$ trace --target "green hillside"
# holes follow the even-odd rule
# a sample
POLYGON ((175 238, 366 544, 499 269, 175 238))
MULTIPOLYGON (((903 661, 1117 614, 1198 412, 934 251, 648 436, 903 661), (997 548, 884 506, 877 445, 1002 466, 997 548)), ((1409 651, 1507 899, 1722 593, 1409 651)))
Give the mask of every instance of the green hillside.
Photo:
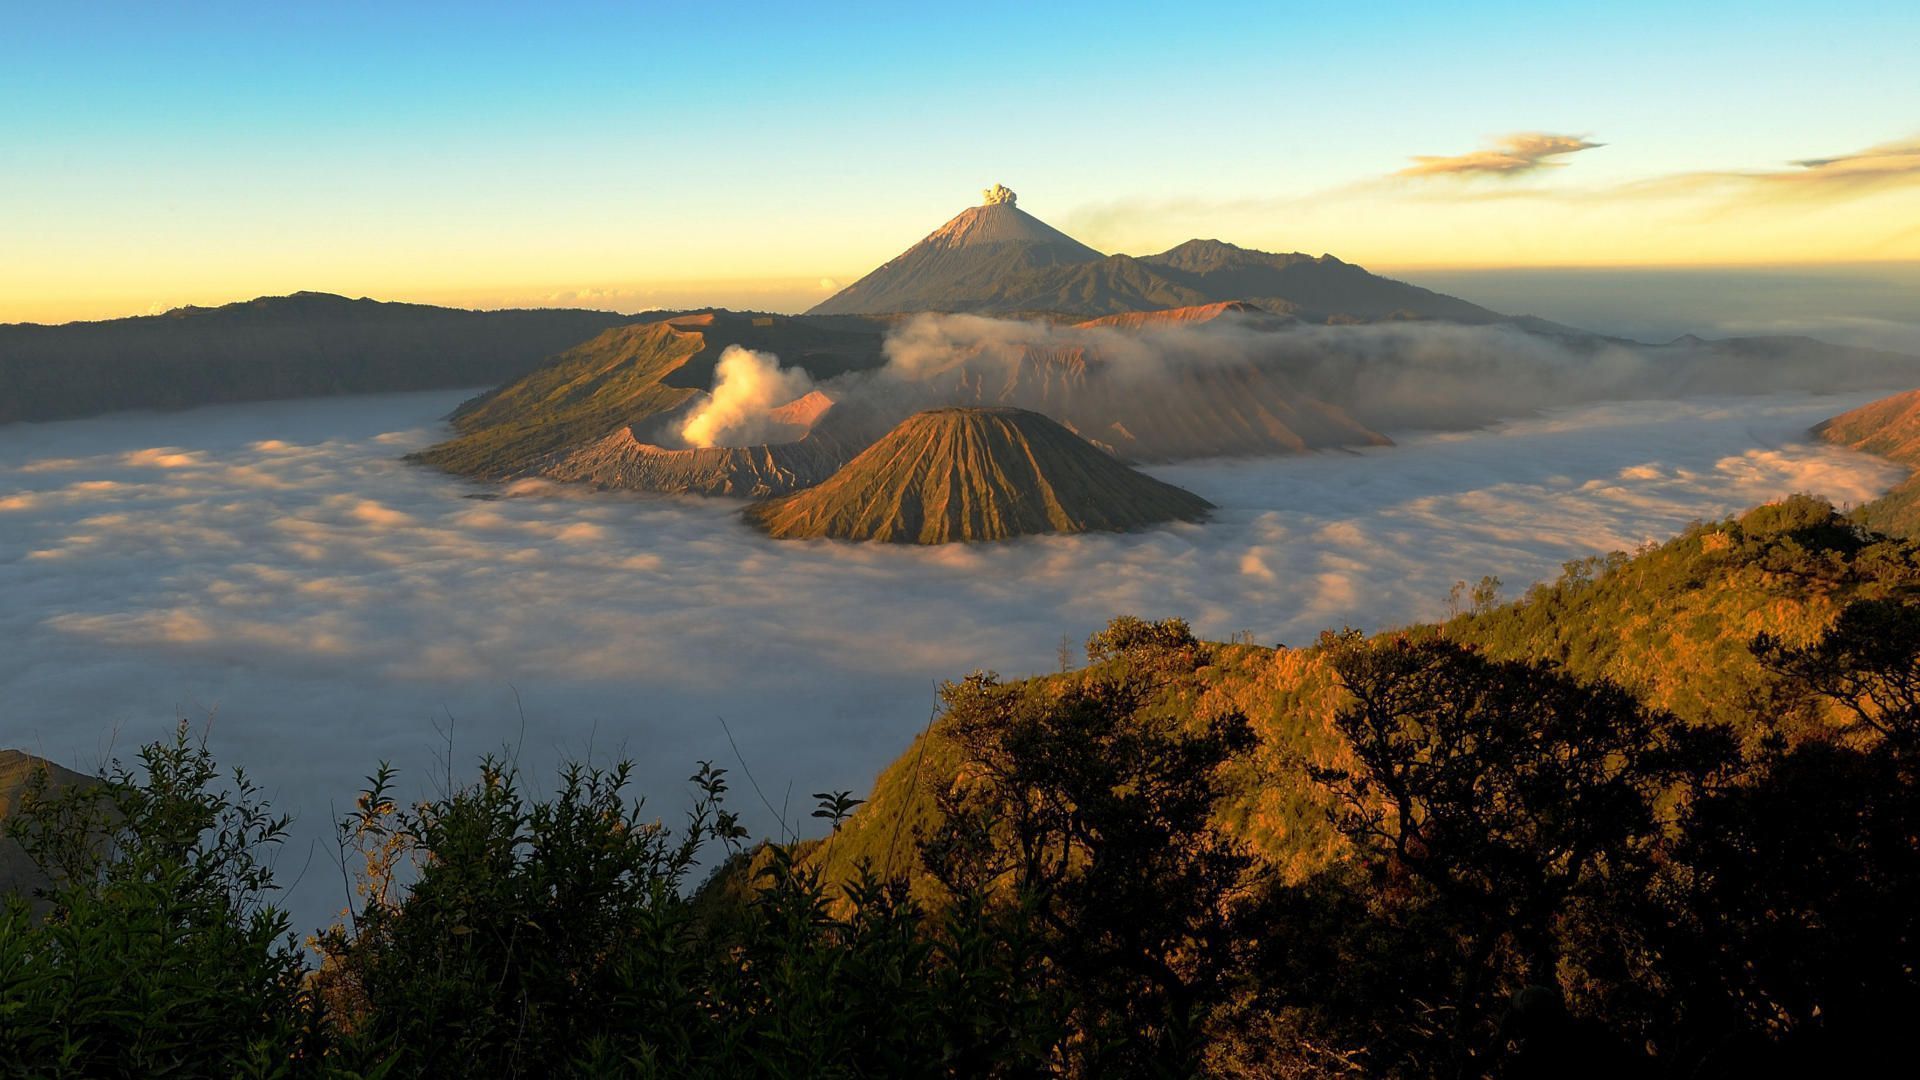
MULTIPOLYGON (((1920 470, 1920 389, 1894 395, 1832 418, 1815 427, 1815 434, 1824 440, 1883 457, 1920 470)), ((1859 510, 1858 517, 1869 527, 1895 535, 1910 536, 1920 533, 1920 475, 1915 475, 1859 510)))
MULTIPOLYGON (((1864 532, 1819 500, 1797 497, 1718 522, 1699 524, 1657 548, 1573 563, 1559 582, 1538 587, 1517 602, 1383 635, 1444 636, 1499 659, 1550 660, 1581 680, 1608 679, 1693 723, 1727 722, 1749 737, 1753 703, 1764 699, 1774 681, 1748 648, 1763 631, 1799 645, 1816 639, 1849 601, 1911 596, 1920 590, 1920 543, 1864 532)), ((1222 809, 1220 825, 1250 842, 1269 866, 1293 879, 1328 866, 1344 847, 1327 820, 1327 795, 1306 776, 1309 765, 1338 765, 1333 717, 1344 701, 1323 645, 1291 650, 1206 642, 1170 686, 1166 706, 1192 716, 1228 705, 1247 716, 1259 740, 1240 763, 1238 794, 1222 809)), ((924 831, 934 816, 934 793, 954 783, 958 756, 939 722, 878 777, 868 804, 813 859, 831 877, 850 873, 863 859, 897 867, 912 860, 915 834, 924 831)), ((1033 680, 1034 693, 1058 693, 1101 672, 1095 666, 1033 680)))

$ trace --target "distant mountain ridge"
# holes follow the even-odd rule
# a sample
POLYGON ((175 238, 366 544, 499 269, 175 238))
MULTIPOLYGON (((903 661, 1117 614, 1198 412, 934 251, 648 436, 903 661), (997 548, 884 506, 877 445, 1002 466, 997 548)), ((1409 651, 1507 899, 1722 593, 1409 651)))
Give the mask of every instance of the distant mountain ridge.
POLYGON ((634 316, 576 309, 477 311, 300 292, 212 307, 183 307, 158 315, 60 325, 0 324, 0 422, 66 419, 129 409, 176 409, 209 404, 317 396, 473 387, 518 378, 550 355, 634 316))
MULTIPOLYGON (((1242 248, 1214 239, 1194 239, 1153 256, 1104 255, 1019 209, 1011 191, 990 188, 986 204, 968 208, 909 249, 814 308, 808 314, 892 314, 923 311, 1011 315, 1038 314, 1090 317, 1238 301, 1312 322, 1373 321, 1394 318, 1437 319, 1474 324, 1521 321, 1450 296, 1376 275, 1329 255, 1275 254, 1242 248)), ((1566 330, 1538 320, 1527 320, 1543 328, 1566 330)))

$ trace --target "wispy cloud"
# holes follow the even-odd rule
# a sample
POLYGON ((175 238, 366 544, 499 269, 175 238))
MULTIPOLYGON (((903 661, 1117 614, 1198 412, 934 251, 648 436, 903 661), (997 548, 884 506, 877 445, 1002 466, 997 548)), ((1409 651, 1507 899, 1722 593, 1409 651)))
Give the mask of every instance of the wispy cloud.
POLYGON ((1567 163, 1553 159, 1606 145, 1589 140, 1583 136, 1537 132, 1523 132, 1506 135, 1494 140, 1492 147, 1454 156, 1414 156, 1414 164, 1398 171, 1395 176, 1423 178, 1428 177, 1519 176, 1546 168, 1562 167, 1567 163))
POLYGON ((1597 199, 1633 198, 1716 193, 1738 200, 1750 198, 1797 197, 1828 200, 1841 200, 1920 183, 1920 136, 1878 144, 1852 153, 1795 160, 1782 167, 1706 170, 1671 173, 1607 187, 1561 192, 1529 190, 1521 194, 1543 197, 1567 197, 1597 199))
POLYGON ((1746 186, 1764 193, 1824 198, 1845 198, 1920 183, 1920 135, 1880 144, 1852 153, 1793 161, 1788 169, 1692 174, 1675 178, 1683 183, 1690 179, 1746 186))
POLYGON ((1920 135, 1907 139, 1881 144, 1855 153, 1825 158, 1805 159, 1794 163, 1807 171, 1794 175, 1829 177, 1857 177, 1920 174, 1920 135))

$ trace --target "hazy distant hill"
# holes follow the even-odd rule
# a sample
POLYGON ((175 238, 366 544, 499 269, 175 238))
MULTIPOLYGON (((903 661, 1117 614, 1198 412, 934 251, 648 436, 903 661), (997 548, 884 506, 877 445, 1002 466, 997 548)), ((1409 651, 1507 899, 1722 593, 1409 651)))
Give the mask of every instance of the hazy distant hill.
POLYGON ((1211 507, 1205 500, 1127 467, 1046 416, 1013 408, 944 408, 919 413, 906 420, 819 486, 748 508, 747 519, 779 539, 820 537, 924 544, 1005 539, 1026 534, 1125 530, 1173 520, 1199 518, 1211 507))
POLYGON ((969 208, 900 255, 812 309, 812 314, 886 314, 926 311, 1009 315, 1035 313, 1092 316, 1243 301, 1313 322, 1368 321, 1397 318, 1436 319, 1467 323, 1523 321, 1545 328, 1565 330, 1537 320, 1515 320, 1465 301, 1373 274, 1328 255, 1274 254, 1241 248, 1216 240, 1193 240, 1154 256, 1103 255, 1017 208, 1011 193, 996 187, 988 204, 969 208))
POLYGON ((207 308, 185 307, 158 315, 60 325, 0 324, 0 422, 71 418, 127 409, 171 409, 223 402, 480 386, 518 377, 547 357, 631 317, 608 312, 556 309, 481 312, 304 292, 207 308))
POLYGON ((1673 395, 1704 393, 1748 393, 1795 390, 1832 393, 1910 385, 1920 377, 1920 355, 1829 343, 1811 337, 1778 335, 1704 339, 1689 334, 1664 345, 1646 346, 1647 355, 1662 363, 1662 370, 1674 376, 1662 389, 1673 395))

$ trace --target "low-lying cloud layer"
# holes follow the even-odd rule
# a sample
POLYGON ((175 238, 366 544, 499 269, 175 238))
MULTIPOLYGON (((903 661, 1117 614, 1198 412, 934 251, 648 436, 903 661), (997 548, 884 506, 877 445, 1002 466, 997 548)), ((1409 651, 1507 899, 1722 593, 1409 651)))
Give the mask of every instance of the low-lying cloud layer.
MULTIPOLYGON (((959 404, 1005 404, 1042 411, 1133 461, 1171 461, 1298 448, 1366 445, 1379 432, 1473 428, 1506 417, 1585 402, 1723 394, 1906 389, 1920 381, 1920 356, 1840 353, 1813 341, 1737 350, 1702 342, 1655 348, 1588 338, 1563 339, 1502 324, 1475 326, 1421 321, 1339 325, 1300 324, 1275 332, 1269 319, 1231 315, 1203 322, 1123 329, 926 313, 905 321, 888 334, 884 368, 829 379, 819 387, 838 401, 855 403, 890 424, 919 409, 959 404)), ((727 350, 709 404, 681 429, 692 445, 752 445, 776 431, 770 411, 812 387, 798 371, 784 370, 770 355, 727 350)))
POLYGON ((244 764, 297 819, 297 839, 279 858, 302 927, 321 921, 343 902, 327 824, 381 759, 400 765, 411 791, 430 791, 451 736, 455 770, 504 743, 541 779, 560 755, 634 756, 652 806, 671 820, 697 759, 735 767, 737 804, 757 831, 775 822, 739 771, 718 718, 726 718, 768 803, 801 821, 806 791, 864 788, 926 722, 936 682, 984 666, 1012 675, 1050 667, 1062 636, 1078 641, 1116 612, 1187 616, 1202 634, 1304 643, 1323 626, 1380 627, 1440 614, 1450 582, 1497 573, 1514 591, 1574 558, 1664 537, 1686 523, 1801 489, 1862 502, 1902 473, 1878 460, 1803 442, 1805 427, 1865 396, 1593 405, 1472 433, 1405 437, 1393 448, 1152 469, 1220 506, 1212 521, 1145 532, 926 549, 768 541, 739 522, 737 501, 594 494, 523 483, 505 494, 400 463, 398 456, 442 436, 438 418, 464 396, 452 393, 249 406, 0 428, 0 742, 86 769, 166 731, 175 715, 212 716, 212 744, 224 761, 244 764))

